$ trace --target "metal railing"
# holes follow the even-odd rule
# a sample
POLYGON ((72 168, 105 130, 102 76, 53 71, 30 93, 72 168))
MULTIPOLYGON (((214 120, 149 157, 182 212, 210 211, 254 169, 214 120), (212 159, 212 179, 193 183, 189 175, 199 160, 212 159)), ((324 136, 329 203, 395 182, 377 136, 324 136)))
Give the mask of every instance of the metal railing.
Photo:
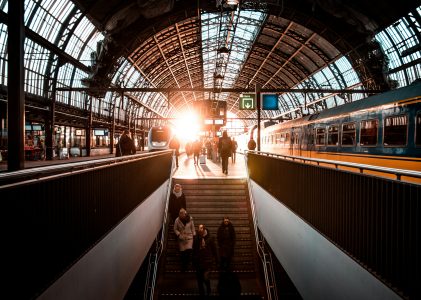
POLYGON ((315 163, 320 166, 320 164, 324 164, 333 165, 337 170, 341 166, 351 168, 358 169, 360 173, 364 174, 364 171, 372 171, 382 173, 391 174, 397 177, 394 179, 401 181, 403 177, 417 178, 421 178, 421 172, 419 171, 400 169, 369 165, 339 161, 322 159, 317 159, 299 156, 293 156, 277 154, 268 152, 254 151, 249 151, 249 152, 267 156, 272 157, 276 157, 304 163, 315 163))
POLYGON ((257 251, 262 262, 263 269, 265 280, 266 289, 267 295, 267 299, 270 300, 274 299, 274 300, 278 299, 277 292, 275 276, 273 268, 272 258, 270 253, 266 251, 265 240, 260 231, 258 227, 257 222, 258 222, 255 209, 254 200, 251 188, 249 173, 247 163, 247 156, 245 151, 244 156, 245 165, 247 172, 247 184, 249 192, 250 204, 252 212, 253 223, 255 235, 257 251))
POLYGON ((156 283, 158 268, 159 261, 163 251, 166 247, 165 245, 166 241, 166 237, 168 226, 168 214, 169 200, 171 192, 172 180, 174 174, 176 170, 175 166, 174 155, 171 168, 172 171, 168 182, 166 199, 164 212, 164 216, 161 230, 160 234, 160 238, 155 240, 155 248, 153 252, 149 254, 148 268, 146 278, 144 293, 144 299, 148 299, 150 300, 154 299, 154 292, 156 283))

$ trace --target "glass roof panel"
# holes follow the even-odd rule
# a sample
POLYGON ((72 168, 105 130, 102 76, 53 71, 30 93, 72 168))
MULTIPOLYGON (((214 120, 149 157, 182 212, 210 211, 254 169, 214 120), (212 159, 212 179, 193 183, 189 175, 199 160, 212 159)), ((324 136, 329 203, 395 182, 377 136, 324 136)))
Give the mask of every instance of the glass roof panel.
POLYGON ((421 6, 417 8, 418 16, 414 16, 412 12, 406 17, 402 18, 375 36, 375 38, 381 45, 383 50, 389 61, 389 77, 392 79, 397 81, 398 86, 404 86, 408 85, 420 76, 421 72, 421 64, 411 64, 411 62, 421 58, 421 51, 412 51, 420 42, 418 37, 419 37, 421 25, 419 22, 419 17, 421 14, 421 6), (418 28, 418 32, 414 32, 414 28, 418 28), (413 22, 412 26, 409 22, 413 22))
POLYGON ((46 39, 54 43, 57 39, 64 22, 74 7, 74 5, 71 1, 65 0, 58 1, 56 0, 46 0, 42 1, 26 0, 25 3, 25 12, 24 21, 26 26, 46 39))
POLYGON ((232 23, 226 24, 227 16, 217 13, 206 13, 201 15, 202 21, 202 46, 203 50, 202 55, 203 59, 204 79, 204 87, 208 88, 213 87, 214 81, 214 75, 217 69, 224 78, 221 86, 225 88, 233 87, 237 78, 239 72, 244 62, 260 28, 260 25, 266 16, 266 14, 260 12, 246 11, 240 11, 236 10, 232 19, 232 23), (217 62, 221 63, 221 53, 217 52, 219 44, 225 46, 230 50, 227 60, 224 60, 222 68, 216 66, 217 62))

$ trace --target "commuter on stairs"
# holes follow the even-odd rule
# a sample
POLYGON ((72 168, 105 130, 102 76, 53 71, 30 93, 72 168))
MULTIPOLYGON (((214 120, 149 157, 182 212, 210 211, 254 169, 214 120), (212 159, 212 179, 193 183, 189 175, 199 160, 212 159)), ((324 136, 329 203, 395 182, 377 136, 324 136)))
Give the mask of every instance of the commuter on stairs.
POLYGON ((198 228, 197 233, 194 239, 193 250, 193 259, 194 265, 196 269, 196 276, 199 288, 199 292, 201 296, 209 296, 211 293, 210 275, 210 271, 214 263, 218 261, 217 256, 217 252, 215 243, 209 232, 203 224, 200 224, 198 228))
POLYGON ((233 225, 230 221, 229 217, 225 216, 221 224, 218 229, 217 234, 218 247, 219 251, 220 263, 220 269, 223 271, 228 271, 230 267, 231 262, 234 252, 234 248, 236 240, 236 235, 235 230, 233 225))
POLYGON ((192 252, 193 244, 193 239, 196 234, 193 219, 187 212, 183 207, 179 212, 179 215, 174 224, 174 231, 177 237, 179 247, 181 262, 181 271, 184 272, 186 271, 189 264, 190 264, 192 252))
POLYGON ((180 209, 185 208, 183 209, 187 209, 186 204, 186 200, 185 195, 182 190, 182 186, 179 184, 175 184, 173 190, 173 191, 170 196, 169 203, 169 212, 173 222, 175 222, 175 221, 179 215, 180 209))

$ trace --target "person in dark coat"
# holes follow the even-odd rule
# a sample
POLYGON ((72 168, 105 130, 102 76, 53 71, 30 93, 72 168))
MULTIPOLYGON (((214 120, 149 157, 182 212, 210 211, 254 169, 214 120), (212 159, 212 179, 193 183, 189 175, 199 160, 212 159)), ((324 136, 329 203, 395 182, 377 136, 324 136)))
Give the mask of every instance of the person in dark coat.
POLYGON ((173 222, 174 221, 175 221, 179 215, 179 212, 181 208, 187 209, 185 195, 182 190, 182 186, 179 184, 175 184, 169 200, 169 212, 173 222))
POLYGON ((223 271, 228 271, 230 267, 231 261, 234 253, 234 249, 236 240, 236 235, 234 227, 229 218, 229 217, 225 216, 221 224, 218 229, 217 234, 218 247, 219 251, 220 263, 220 269, 223 271))
POLYGON ((228 159, 232 154, 232 142, 230 138, 228 136, 227 131, 224 131, 222 136, 219 140, 218 146, 218 150, 220 154, 222 161, 222 170, 227 176, 228 174, 228 159))
POLYGON ((136 154, 136 150, 135 145, 133 141, 129 135, 129 130, 125 129, 120 139, 119 143, 117 146, 121 151, 121 155, 127 155, 136 154))
POLYGON ((210 271, 214 263, 218 261, 217 256, 217 251, 214 239, 211 236, 209 232, 203 224, 200 224, 199 226, 193 242, 193 262, 196 269, 196 276, 199 288, 199 292, 201 296, 207 295, 208 297, 211 293, 210 277, 210 271))

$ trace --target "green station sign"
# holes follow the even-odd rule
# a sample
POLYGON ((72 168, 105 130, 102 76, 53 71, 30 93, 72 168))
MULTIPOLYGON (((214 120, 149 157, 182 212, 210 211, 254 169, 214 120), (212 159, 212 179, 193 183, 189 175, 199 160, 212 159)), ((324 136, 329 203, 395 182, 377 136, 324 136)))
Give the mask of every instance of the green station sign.
POLYGON ((241 94, 240 96, 239 109, 242 110, 255 110, 256 108, 256 103, 255 99, 256 95, 253 93, 249 93, 251 94, 241 94))

